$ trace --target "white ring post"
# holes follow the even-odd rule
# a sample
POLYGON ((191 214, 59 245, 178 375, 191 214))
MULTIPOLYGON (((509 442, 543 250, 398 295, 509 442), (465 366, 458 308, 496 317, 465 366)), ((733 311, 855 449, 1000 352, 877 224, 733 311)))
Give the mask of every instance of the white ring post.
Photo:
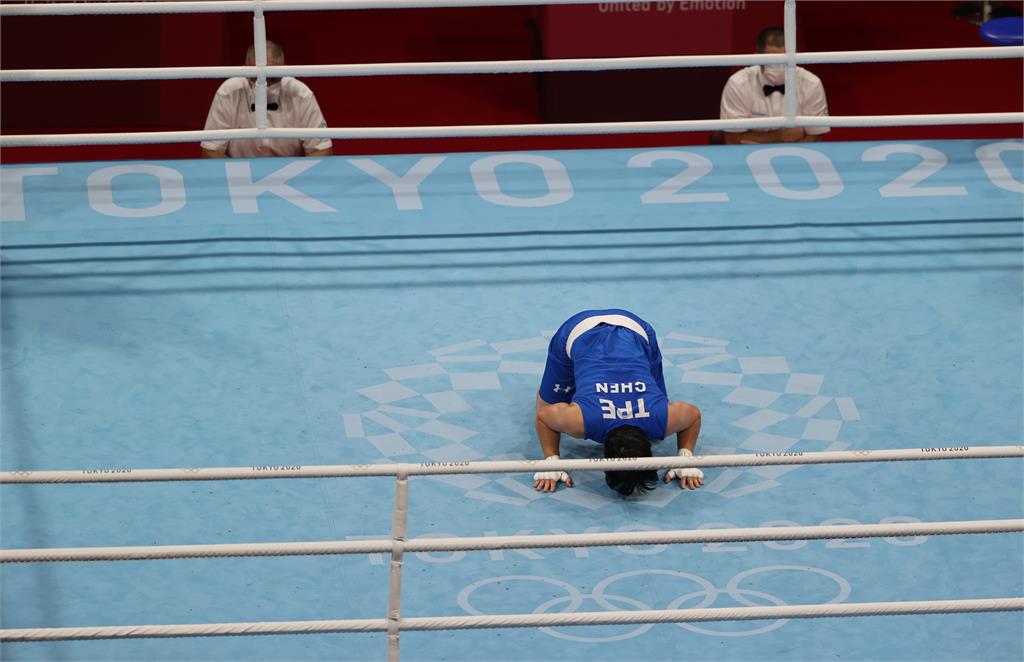
POLYGON ((796 64, 795 58, 796 52, 796 0, 785 0, 784 7, 784 40, 787 59, 785 77, 784 112, 787 127, 794 127, 797 109, 797 97, 796 64))
POLYGON ((387 658, 389 662, 400 662, 400 638, 401 592, 404 550, 407 536, 408 506, 408 471, 400 469, 397 476, 392 528, 392 546, 387 606, 387 658))

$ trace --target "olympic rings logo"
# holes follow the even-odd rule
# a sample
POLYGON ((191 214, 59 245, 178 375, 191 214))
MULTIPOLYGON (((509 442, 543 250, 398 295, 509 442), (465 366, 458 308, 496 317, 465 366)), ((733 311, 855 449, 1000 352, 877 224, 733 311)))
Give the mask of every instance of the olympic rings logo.
MULTIPOLYGON (((844 577, 826 569, 801 565, 770 565, 740 572, 730 579, 724 588, 720 588, 701 576, 681 571, 664 569, 646 569, 624 572, 607 577, 596 584, 591 593, 584 593, 574 585, 559 579, 536 575, 507 575, 488 578, 471 583, 461 590, 457 599, 459 606, 471 615, 490 615, 473 605, 471 598, 477 591, 489 585, 512 581, 537 582, 557 587, 565 592, 565 596, 555 597, 537 605, 532 613, 541 614, 558 607, 561 613, 576 613, 587 598, 608 611, 620 611, 625 609, 650 610, 656 607, 629 596, 607 592, 610 586, 623 579, 652 575, 674 577, 695 584, 698 589, 680 594, 665 605, 665 609, 702 609, 711 607, 723 593, 742 606, 787 605, 782 598, 763 591, 740 587, 741 583, 757 575, 785 571, 807 573, 824 577, 834 582, 837 592, 825 604, 843 603, 852 592, 852 587, 844 577)), ((561 639, 578 642, 597 643, 620 641, 640 636, 652 628, 655 624, 642 624, 623 634, 604 636, 583 636, 562 632, 550 627, 538 628, 546 634, 561 639)), ((688 623, 675 623, 680 627, 696 633, 716 637, 742 637, 759 635, 781 628, 789 619, 780 619, 765 625, 746 630, 715 630, 688 623)))
POLYGON ((25 478, 31 475, 33 473, 30 471, 13 471, 8 473, 13 477, 18 478, 25 478))
POLYGON ((203 469, 199 468, 183 468, 182 471, 187 474, 197 474, 203 469))

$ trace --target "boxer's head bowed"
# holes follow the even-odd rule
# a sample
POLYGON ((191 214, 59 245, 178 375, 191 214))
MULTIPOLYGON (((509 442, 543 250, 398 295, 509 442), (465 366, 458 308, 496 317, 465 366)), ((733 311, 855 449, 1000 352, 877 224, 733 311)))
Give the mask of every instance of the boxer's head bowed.
MULTIPOLYGON (((623 425, 608 433, 604 446, 604 454, 606 458, 621 458, 652 457, 651 443, 641 429, 630 425, 623 425)), ((635 492, 642 493, 652 490, 657 486, 658 474, 656 470, 629 470, 625 471, 605 471, 605 479, 608 486, 625 497, 635 492)))

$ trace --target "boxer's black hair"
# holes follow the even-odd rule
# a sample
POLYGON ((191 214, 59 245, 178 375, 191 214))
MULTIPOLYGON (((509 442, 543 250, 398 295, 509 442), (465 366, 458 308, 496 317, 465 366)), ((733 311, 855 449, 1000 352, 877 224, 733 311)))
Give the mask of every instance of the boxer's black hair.
MULTIPOLYGON (((652 457, 651 443, 640 428, 629 425, 623 425, 609 432, 604 443, 604 454, 606 458, 621 458, 652 457)), ((623 496, 629 496, 635 492, 642 493, 655 489, 659 475, 656 470, 631 470, 629 471, 605 471, 605 479, 608 486, 623 496)))

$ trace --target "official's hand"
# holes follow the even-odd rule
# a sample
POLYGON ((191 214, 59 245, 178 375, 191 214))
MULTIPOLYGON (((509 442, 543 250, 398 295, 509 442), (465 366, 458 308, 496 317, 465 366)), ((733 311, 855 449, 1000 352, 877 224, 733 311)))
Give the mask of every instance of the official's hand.
MULTIPOLYGON (((679 480, 680 489, 698 489, 703 486, 703 473, 700 469, 693 467, 687 468, 678 468, 667 471, 663 479, 665 483, 669 483, 676 479, 679 480)), ((681 448, 678 452, 679 457, 692 457, 692 451, 686 448, 681 448)))
MULTIPOLYGON (((564 482, 569 487, 573 487, 573 483, 571 478, 567 472, 561 471, 545 471, 534 473, 534 487, 537 491, 548 492, 555 492, 559 482, 564 482)), ((553 455, 544 459, 548 460, 556 460, 560 459, 558 455, 553 455)))

